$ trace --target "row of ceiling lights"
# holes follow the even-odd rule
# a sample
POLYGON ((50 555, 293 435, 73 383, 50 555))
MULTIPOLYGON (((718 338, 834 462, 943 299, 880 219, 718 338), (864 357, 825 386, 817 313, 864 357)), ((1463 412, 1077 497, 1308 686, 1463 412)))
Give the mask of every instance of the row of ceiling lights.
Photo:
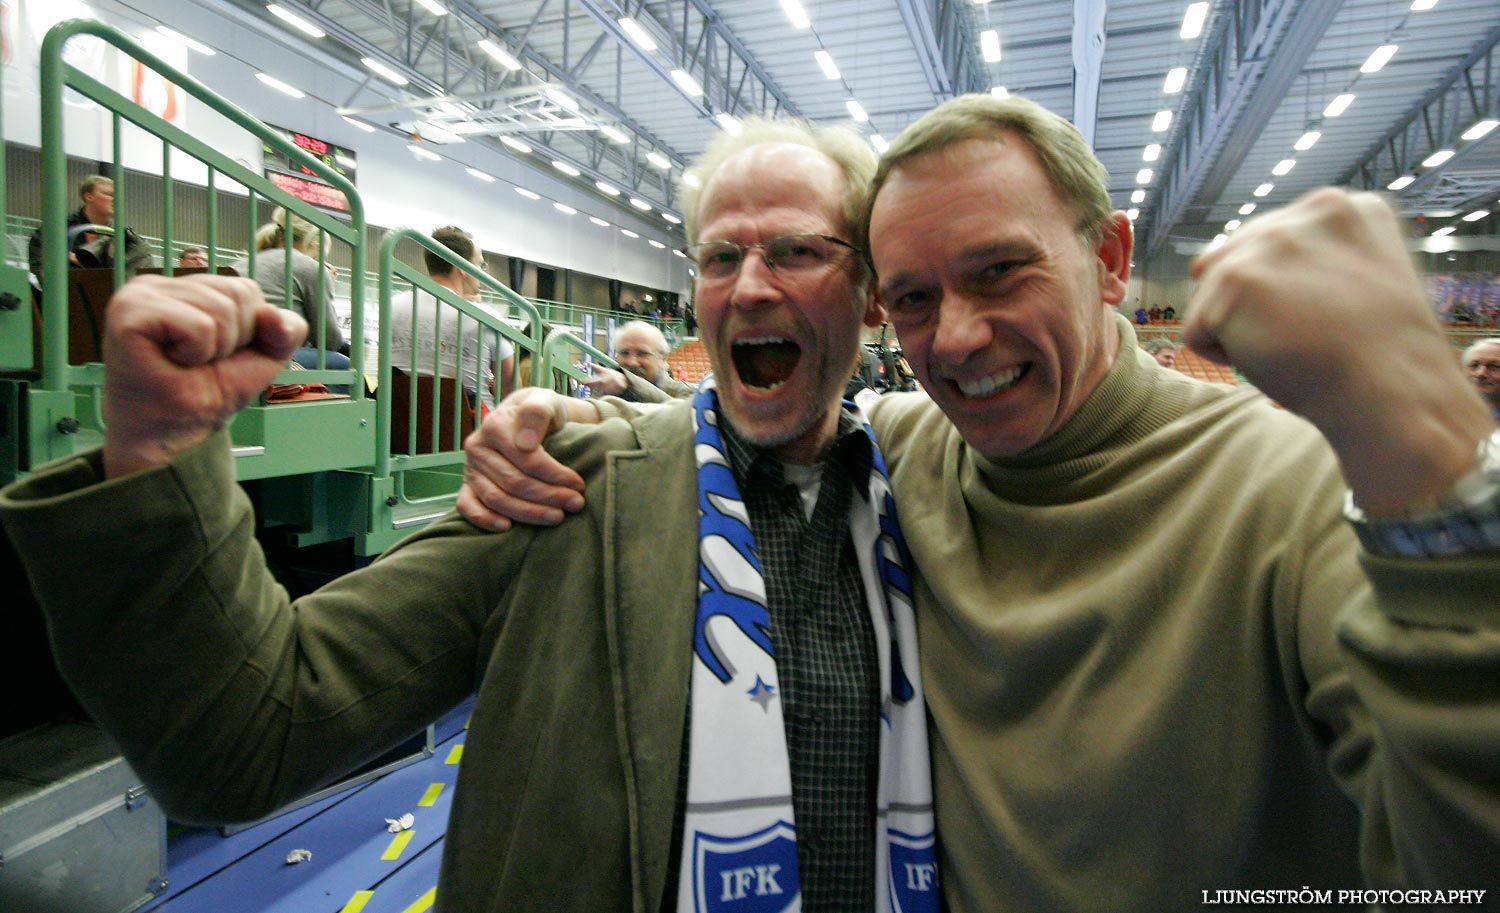
MULTIPOLYGON (((843 79, 843 75, 816 29, 812 28, 811 20, 800 0, 781 0, 782 9, 795 30, 810 30, 819 47, 813 54, 815 62, 826 78, 842 82, 849 95, 844 103, 851 119, 860 124, 870 124, 870 115, 853 94, 853 90, 843 79)), ((871 133, 867 138, 877 153, 883 153, 888 147, 888 141, 877 131, 871 133)))
MULTIPOLYGON (((268 11, 312 38, 325 38, 327 33, 313 23, 274 2, 266 6, 268 11)), ((522 70, 522 63, 500 45, 488 39, 480 39, 476 45, 500 65, 513 72, 522 70)), ((542 91, 549 100, 573 114, 582 117, 582 106, 566 92, 554 85, 542 85, 542 91)), ((398 86, 405 86, 410 82, 407 78, 382 62, 370 57, 363 57, 362 62, 368 69, 398 86)), ((616 125, 600 123, 596 128, 614 143, 625 145, 632 141, 631 136, 616 125)), ((256 76, 266 84, 296 97, 302 97, 304 93, 263 72, 256 76)), ((514 152, 528 156, 534 151, 529 144, 508 135, 500 135, 500 141, 514 152)), ((647 161, 659 170, 670 171, 674 163, 659 151, 653 150, 646 154, 647 161)), ((441 156, 422 145, 418 136, 408 147, 417 157, 430 161, 441 160, 441 156)), ((582 172, 575 166, 559 159, 551 161, 554 169, 577 179, 582 172)), ((434 0, 416 0, 435 16, 448 15, 448 10, 434 0)), ((437 127, 454 142, 463 143, 462 129, 456 125, 437 127)), ((607 196, 618 197, 622 191, 603 181, 594 181, 596 188, 607 196)), ((630 205, 643 212, 650 212, 654 207, 648 202, 637 197, 629 197, 630 205)), ((344 115, 344 120, 367 132, 374 132, 374 126, 344 115)), ((673 71, 674 80, 679 74, 688 82, 678 80, 685 90, 696 84, 685 71, 673 71)), ((681 225, 681 218, 663 209, 663 219, 674 225, 681 225)), ((445 101, 438 107, 451 111, 457 107, 445 101)), ((691 184, 694 179, 689 175, 684 178, 691 184)), ((566 204, 558 203, 561 212, 566 204)), ((453 113, 463 115, 462 108, 453 113)))
MULTIPOLYGON (((1209 10, 1209 2, 1193 2, 1187 7, 1179 33, 1180 40, 1188 41, 1198 39, 1202 34, 1209 10)), ((1137 172, 1136 180, 1139 187, 1132 192, 1130 199, 1131 206, 1125 213, 1131 221, 1138 220, 1140 213, 1140 205, 1146 202, 1147 192, 1144 188, 1154 180, 1154 168, 1144 167, 1137 172)), ((1179 66, 1168 69, 1163 84, 1163 95, 1179 95, 1185 87, 1188 71, 1186 67, 1179 66)), ((1150 129, 1154 135, 1169 132, 1174 116, 1173 109, 1163 108, 1153 116, 1150 129)), ((1163 149, 1161 142, 1153 142, 1144 146, 1143 162, 1152 163, 1159 159, 1163 149)))
MULTIPOLYGON (((156 31, 171 40, 204 56, 214 56, 217 52, 213 48, 165 25, 157 25, 156 31)), ((275 4, 266 7, 274 14, 313 37, 322 37, 327 34, 311 23, 275 4)), ((292 98, 301 99, 307 97, 305 92, 269 74, 257 71, 255 76, 260 82, 292 98)), ((579 214, 577 209, 563 202, 550 200, 525 187, 513 185, 517 194, 534 201, 548 200, 556 210, 567 215, 579 214)), ((444 157, 424 146, 417 140, 407 146, 417 159, 432 162, 444 161, 444 157)), ((513 151, 522 154, 532 154, 534 150, 528 144, 509 136, 501 136, 500 141, 513 151)), ((498 182, 496 177, 472 166, 464 166, 467 174, 476 179, 488 183, 498 182)), ((580 170, 565 161, 553 160, 552 166, 570 177, 581 177, 580 170)), ((341 114, 346 122, 364 132, 375 133, 376 127, 363 121, 341 114)), ((406 79, 378 62, 366 57, 365 62, 375 72, 386 70, 404 85, 406 79)), ((627 199, 631 206, 645 214, 654 208, 649 202, 633 196, 627 199)), ((611 198, 620 196, 622 191, 602 181, 595 181, 595 187, 611 198)), ((675 226, 683 221, 673 213, 663 210, 661 214, 664 220, 675 226)), ((611 227, 610 222, 597 216, 589 215, 590 222, 601 227, 611 227)), ((621 226, 621 234, 630 239, 640 239, 641 234, 621 226)), ((648 237, 647 242, 656 249, 667 249, 667 244, 648 237)), ((434 11, 435 0, 417 1, 430 11, 434 11)), ((682 250, 672 247, 672 253, 679 257, 687 256, 682 250)), ((685 175, 684 181, 695 184, 696 180, 692 175, 685 175)), ((659 167, 670 167, 670 162, 663 166, 652 160, 659 167)), ((445 15, 447 11, 443 11, 434 15, 445 15)))

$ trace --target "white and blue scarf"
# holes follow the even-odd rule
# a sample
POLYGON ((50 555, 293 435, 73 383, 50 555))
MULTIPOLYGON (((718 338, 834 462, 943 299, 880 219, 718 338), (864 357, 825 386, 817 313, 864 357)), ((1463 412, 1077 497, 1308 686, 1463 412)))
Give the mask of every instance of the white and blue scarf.
MULTIPOLYGON (((717 394, 709 383, 695 395, 695 442, 700 510, 700 594, 697 608, 692 669, 688 789, 677 904, 678 913, 789 913, 802 910, 788 754, 766 592, 749 518, 718 430, 717 394)), ((884 464, 864 416, 851 403, 844 404, 872 438, 873 459, 867 499, 851 501, 850 524, 875 634, 881 690, 880 765, 876 801, 876 913, 929 913, 939 908, 925 707, 919 674, 908 553, 899 528, 884 464)))

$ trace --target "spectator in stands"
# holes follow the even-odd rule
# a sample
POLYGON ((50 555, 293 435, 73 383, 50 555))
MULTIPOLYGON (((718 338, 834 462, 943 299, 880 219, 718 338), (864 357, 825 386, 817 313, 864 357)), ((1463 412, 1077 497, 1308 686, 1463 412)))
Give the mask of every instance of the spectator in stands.
POLYGON ((1500 426, 1500 337, 1491 337, 1474 342, 1465 351, 1463 357, 1463 365, 1478 392, 1490 409, 1496 423, 1500 426))
POLYGON ((1162 312, 1162 319, 1166 321, 1175 321, 1177 318, 1177 313, 1175 309, 1172 305, 1168 305, 1162 312))
POLYGON ((1142 343, 1142 348, 1155 359, 1157 363, 1164 367, 1175 368, 1176 346, 1171 340, 1164 338, 1153 338, 1142 343))
MULTIPOLYGON (((1324 896, 1354 885, 1385 891, 1500 885, 1500 613, 1500 454, 1486 410, 1465 381, 1425 299, 1394 212, 1375 195, 1325 189, 1250 222, 1191 266, 1198 283, 1185 333, 1194 346, 1234 365, 1295 417, 1253 391, 1202 384, 1155 369, 1116 310, 1126 293, 1133 239, 1126 214, 1110 209, 1105 171, 1071 124, 1024 99, 983 96, 952 99, 907 129, 883 156, 868 211, 869 250, 894 327, 928 396, 885 395, 871 410, 916 558, 922 670, 929 691, 945 897, 953 911, 1028 910, 1173 910, 1236 901, 1271 884, 1297 884, 1324 896)), ((521 426, 520 467, 552 407, 531 414, 501 406, 470 447, 471 467, 488 475, 501 426, 521 426)), ((472 471, 462 508, 483 523, 491 495, 472 471)), ((577 503, 563 472, 532 467, 562 485, 544 500, 577 503)), ((625 417, 644 408, 605 399, 600 405, 625 417)))
MULTIPOLYGON (((78 187, 82 206, 67 218, 69 261, 72 266, 80 266, 76 253, 78 249, 102 237, 100 233, 90 230, 91 226, 111 227, 114 211, 114 182, 108 177, 95 174, 85 178, 78 187)), ((28 255, 31 272, 40 280, 43 269, 43 230, 39 228, 32 234, 28 244, 28 255)))
POLYGON ((1163 311, 1159 306, 1153 304, 1148 313, 1150 322, 1154 323, 1158 322, 1162 319, 1163 311))
POLYGON ((196 247, 189 247, 182 250, 177 266, 181 268, 205 269, 209 266, 208 256, 202 248, 196 247))
POLYGON ((690 910, 702 889, 815 913, 874 910, 899 895, 906 909, 937 910, 925 720, 902 543, 882 463, 860 416, 838 402, 863 326, 882 322, 868 267, 849 240, 875 156, 854 131, 746 119, 742 133, 713 140, 683 201, 697 255, 704 338, 720 384, 640 420, 563 433, 562 446, 588 467, 591 510, 555 529, 488 536, 453 515, 292 605, 263 567, 248 503, 235 483, 224 422, 266 384, 307 331, 297 315, 265 306, 250 284, 222 277, 138 278, 110 304, 104 449, 0 493, 0 514, 28 565, 67 679, 174 818, 252 820, 405 737, 479 689, 446 839, 436 906, 447 911, 690 910), (81 585, 77 556, 87 554, 97 585, 81 585))
POLYGON ((1135 322, 1139 325, 1146 325, 1149 321, 1149 315, 1147 310, 1144 306, 1136 307, 1134 314, 1135 322))
MULTIPOLYGON (((512 386, 514 345, 496 331, 481 327, 477 321, 431 295, 414 289, 411 294, 398 294, 392 303, 391 356, 392 366, 407 372, 431 374, 436 360, 438 375, 458 378, 471 399, 481 392, 487 398, 493 396, 498 375, 502 394, 509 392, 512 386), (459 363, 459 351, 463 351, 463 364, 459 363)), ((424 264, 432 281, 470 302, 476 302, 481 282, 440 255, 424 248, 424 264)), ((470 233, 455 225, 436 228, 430 236, 461 258, 484 270, 484 254, 470 233)))
POLYGON ((350 360, 340 351, 345 345, 339 316, 332 305, 333 291, 329 276, 319 265, 317 257, 327 250, 322 231, 304 218, 278 207, 272 211, 272 219, 257 230, 254 241, 255 252, 253 274, 248 256, 230 265, 234 272, 254 279, 269 303, 295 310, 308 322, 308 337, 293 354, 293 359, 305 368, 318 368, 318 325, 321 316, 323 324, 324 365, 329 369, 349 368, 350 360), (291 269, 290 295, 287 286, 288 261, 291 269))
POLYGON ((666 338, 656 326, 648 322, 637 320, 627 322, 616 329, 613 338, 613 355, 625 370, 620 372, 601 365, 594 365, 592 379, 584 382, 594 395, 615 395, 631 401, 653 401, 657 398, 644 387, 654 387, 674 398, 689 398, 696 388, 668 374, 666 358, 669 348, 666 338))

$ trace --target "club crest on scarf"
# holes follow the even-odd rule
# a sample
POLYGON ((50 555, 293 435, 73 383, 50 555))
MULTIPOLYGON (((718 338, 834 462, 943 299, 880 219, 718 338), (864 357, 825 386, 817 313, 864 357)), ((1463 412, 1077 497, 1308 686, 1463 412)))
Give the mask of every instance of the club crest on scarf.
POLYGON ((779 913, 790 908, 799 897, 796 885, 796 847, 793 827, 784 821, 779 821, 766 829, 737 838, 724 838, 701 833, 695 836, 694 850, 696 879, 695 909, 710 913, 779 913))

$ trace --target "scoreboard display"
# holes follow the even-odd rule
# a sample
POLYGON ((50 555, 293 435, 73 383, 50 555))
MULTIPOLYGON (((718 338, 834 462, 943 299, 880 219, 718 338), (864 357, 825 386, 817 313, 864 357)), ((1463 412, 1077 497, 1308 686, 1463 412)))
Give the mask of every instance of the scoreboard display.
MULTIPOLYGON (((294 161, 287 155, 268 144, 263 144, 263 166, 266 176, 279 187, 297 198, 332 211, 345 212, 349 211, 349 203, 344 193, 326 182, 318 175, 294 161)), ((294 144, 319 160, 352 183, 355 183, 356 159, 353 151, 321 139, 274 125, 268 125, 294 144)))

